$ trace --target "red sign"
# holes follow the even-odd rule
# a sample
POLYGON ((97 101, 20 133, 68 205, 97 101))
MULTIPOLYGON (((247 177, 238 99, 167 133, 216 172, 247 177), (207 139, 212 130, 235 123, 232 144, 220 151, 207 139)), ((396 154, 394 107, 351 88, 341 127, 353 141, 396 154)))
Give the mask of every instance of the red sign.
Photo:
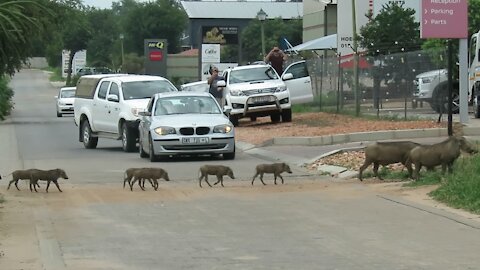
POLYGON ((421 15, 421 38, 468 38, 468 0, 422 0, 421 15))
POLYGON ((163 52, 161 51, 153 51, 149 53, 149 57, 150 61, 162 61, 163 59, 163 52))

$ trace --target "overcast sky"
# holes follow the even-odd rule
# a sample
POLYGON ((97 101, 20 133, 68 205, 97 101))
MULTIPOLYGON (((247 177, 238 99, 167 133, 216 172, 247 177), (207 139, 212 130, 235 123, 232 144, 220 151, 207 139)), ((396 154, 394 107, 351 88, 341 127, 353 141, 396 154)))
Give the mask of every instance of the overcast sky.
MULTIPOLYGON (((112 2, 118 2, 121 0, 83 0, 83 3, 86 5, 91 6, 102 9, 108 8, 108 9, 112 7, 112 2)), ((145 2, 148 0, 136 0, 141 2, 145 2)))

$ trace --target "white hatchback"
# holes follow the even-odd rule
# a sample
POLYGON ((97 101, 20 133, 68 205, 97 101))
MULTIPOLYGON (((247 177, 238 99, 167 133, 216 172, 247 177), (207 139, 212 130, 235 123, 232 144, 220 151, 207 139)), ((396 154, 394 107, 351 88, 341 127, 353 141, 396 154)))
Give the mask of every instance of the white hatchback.
POLYGON ((55 96, 56 102, 56 111, 57 117, 62 117, 64 113, 65 114, 73 114, 74 112, 74 103, 75 97, 76 87, 61 87, 57 96, 55 96))

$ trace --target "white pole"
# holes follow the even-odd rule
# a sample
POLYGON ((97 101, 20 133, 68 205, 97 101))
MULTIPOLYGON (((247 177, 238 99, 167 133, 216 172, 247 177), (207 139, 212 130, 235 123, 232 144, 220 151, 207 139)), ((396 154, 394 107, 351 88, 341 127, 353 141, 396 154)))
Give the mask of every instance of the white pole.
POLYGON ((459 39, 459 107, 460 123, 465 124, 469 122, 468 107, 468 94, 469 90, 468 71, 468 39, 459 39))

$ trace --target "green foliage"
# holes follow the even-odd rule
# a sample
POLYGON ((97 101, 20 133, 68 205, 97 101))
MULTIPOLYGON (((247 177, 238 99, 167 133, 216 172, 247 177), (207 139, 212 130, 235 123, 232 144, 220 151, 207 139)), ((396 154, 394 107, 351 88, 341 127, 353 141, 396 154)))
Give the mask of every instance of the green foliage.
POLYGON ((138 56, 138 55, 134 53, 130 53, 130 54, 125 55, 125 64, 123 68, 123 72, 131 74, 139 74, 143 73, 144 69, 144 57, 142 56, 138 56))
POLYGON ((51 13, 45 8, 44 1, 16 0, 4 1, 0 2, 0 74, 5 74, 13 75, 17 69, 19 70, 28 57, 32 55, 33 41, 33 37, 37 36, 41 29, 42 25, 38 18, 40 13, 44 13, 47 17, 51 13))
POLYGON ((415 181, 411 181, 403 186, 410 187, 415 187, 429 185, 436 185, 441 183, 442 175, 441 176, 441 171, 436 170, 434 171, 422 171, 421 170, 419 179, 415 181))
MULTIPOLYGON (((295 19, 286 21, 280 18, 276 18, 267 20, 263 22, 264 26, 265 46, 266 54, 274 46, 278 46, 280 38, 285 37, 293 44, 298 44, 302 43, 302 19, 295 19)), ((258 20, 252 20, 242 32, 240 36, 241 36, 243 59, 248 62, 252 62, 264 59, 261 50, 262 46, 260 37, 261 33, 261 22, 258 20)))
POLYGON ((8 87, 9 78, 4 75, 0 75, 0 120, 4 120, 6 116, 7 116, 11 113, 10 112, 13 107, 12 98, 14 94, 11 88, 8 87))
POLYGON ((453 173, 446 175, 444 180, 439 188, 429 194, 433 197, 433 198, 446 204, 452 207, 465 209, 476 214, 480 214, 480 155, 476 155, 470 158, 465 158, 461 160, 457 160, 454 167, 453 173))

